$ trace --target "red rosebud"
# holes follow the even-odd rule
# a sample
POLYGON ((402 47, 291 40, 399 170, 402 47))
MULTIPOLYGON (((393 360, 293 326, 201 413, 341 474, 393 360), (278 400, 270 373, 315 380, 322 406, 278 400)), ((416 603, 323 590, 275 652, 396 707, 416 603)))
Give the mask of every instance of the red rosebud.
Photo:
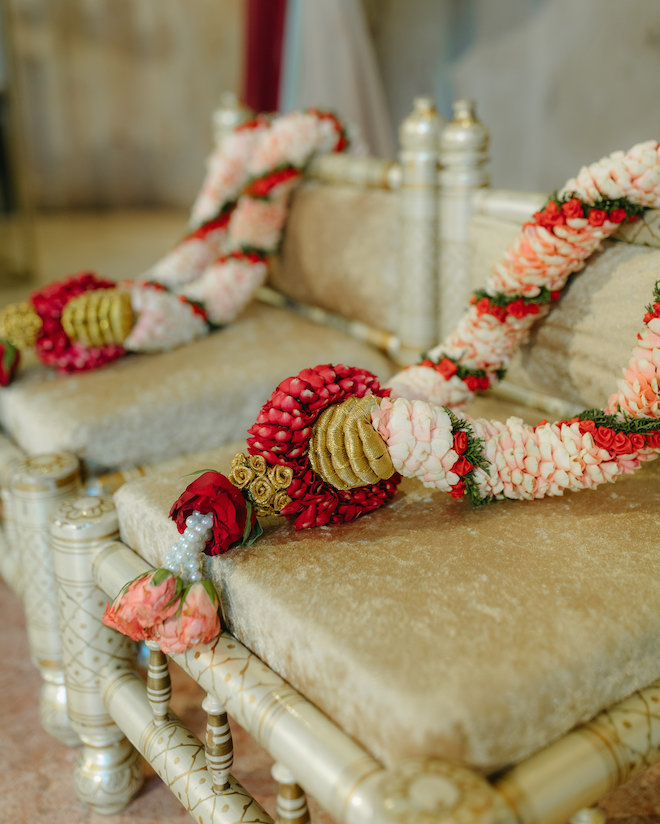
POLYGON ((589 224, 596 227, 603 225, 603 224, 607 217, 607 213, 603 210, 599 209, 591 209, 589 213, 588 220, 589 224))
MULTIPOLYGON (((190 484, 173 505, 170 511, 170 516, 175 522, 180 533, 184 533, 186 526, 186 518, 196 511, 204 514, 213 513, 213 535, 204 551, 208 554, 214 555, 226 552, 229 548, 241 540, 246 530, 247 518, 247 504, 241 492, 221 473, 209 471, 202 474, 190 484)), ((250 529, 255 525, 256 513, 252 508, 250 529)))
POLYGON ((550 293, 550 301, 554 301, 558 300, 561 295, 561 290, 552 290, 550 293))
POLYGON ((579 431, 583 434, 587 432, 594 434, 596 430, 596 425, 594 421, 590 420, 580 420, 579 425, 579 431))
POLYGON ((455 452, 460 455, 466 450, 467 446, 467 436, 465 430, 457 430, 453 436, 453 448, 455 452))
POLYGON ((491 303, 488 297, 484 297, 477 301, 475 306, 478 317, 479 316, 490 313, 491 307, 491 303))
POLYGON ((633 447, 627 434, 622 432, 616 432, 612 442, 611 451, 615 454, 629 454, 634 451, 633 447))
POLYGON ((458 369, 457 365, 450 359, 444 356, 443 358, 434 368, 447 380, 457 373, 458 369))
POLYGON ((518 298, 507 305, 506 310, 508 314, 518 319, 522 318, 527 314, 525 304, 522 298, 518 298))
POLYGON ((620 223, 624 221, 626 217, 625 211, 622 207, 617 209, 613 209, 609 214, 609 220, 614 223, 620 223))
POLYGON ((489 389, 490 385, 490 381, 488 377, 485 376, 478 378, 479 383, 478 388, 481 391, 485 391, 489 389))
POLYGON ((479 377, 472 375, 467 375, 463 380, 468 389, 473 392, 479 390, 479 377))
POLYGON ((646 440, 643 434, 639 433, 630 433, 628 437, 633 451, 637 452, 645 447, 646 440))
POLYGON ((456 499, 463 497, 465 490, 465 484, 463 480, 461 480, 451 488, 450 491, 451 496, 456 499))
POLYGON ((567 219, 580 218, 584 218, 584 212, 581 201, 576 198, 572 198, 562 204, 561 211, 567 219))
POLYGON ((428 368, 432 368, 435 369, 436 365, 434 362, 429 359, 424 359, 426 360, 421 361, 419 365, 420 366, 428 368))
POLYGON ((652 448, 660 448, 660 430, 655 430, 650 432, 646 433, 645 439, 648 446, 652 448))
POLYGON ((554 226, 565 224, 566 220, 555 201, 550 201, 542 211, 534 213, 534 217, 538 225, 539 225, 551 231, 554 226))
POLYGON ((457 460, 452 467, 452 471, 460 476, 467 475, 475 466, 463 456, 460 456, 457 460))
POLYGON ((494 304, 491 307, 491 315, 493 316, 502 323, 505 322, 507 313, 505 307, 494 304))
POLYGON ((593 434, 595 444, 609 451, 615 438, 615 432, 610 428, 599 426, 593 434))

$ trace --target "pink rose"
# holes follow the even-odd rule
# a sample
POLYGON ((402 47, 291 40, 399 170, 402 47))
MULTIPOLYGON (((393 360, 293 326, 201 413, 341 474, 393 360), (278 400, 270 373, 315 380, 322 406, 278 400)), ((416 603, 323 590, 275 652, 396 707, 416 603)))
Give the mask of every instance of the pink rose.
POLYGON ((218 597, 209 581, 192 583, 184 592, 180 609, 175 616, 169 618, 153 628, 153 636, 164 653, 183 653, 192 646, 210 642, 220 634, 221 628, 218 612, 218 597))
POLYGON ((147 573, 132 581, 117 597, 111 606, 107 606, 102 622, 137 641, 149 637, 149 631, 152 626, 169 618, 176 613, 180 603, 181 581, 167 569, 158 569, 151 573, 147 573))

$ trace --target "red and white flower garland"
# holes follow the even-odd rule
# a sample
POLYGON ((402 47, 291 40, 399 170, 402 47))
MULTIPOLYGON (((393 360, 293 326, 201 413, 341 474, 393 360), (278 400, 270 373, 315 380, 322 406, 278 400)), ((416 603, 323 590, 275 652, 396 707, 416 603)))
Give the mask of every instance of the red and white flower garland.
MULTIPOLYGON (((211 328, 228 323, 240 313, 266 278, 269 258, 278 249, 287 215, 290 195, 299 182, 306 164, 318 152, 343 151, 349 146, 345 129, 333 114, 314 109, 277 116, 261 116, 237 128, 212 155, 205 180, 194 205, 191 218, 192 230, 172 251, 135 282, 115 283, 85 272, 49 286, 32 295, 30 304, 43 323, 36 342, 37 355, 46 363, 68 372, 95 368, 124 355, 126 351, 153 352, 180 346, 207 334, 211 328), (61 323, 62 313, 68 301, 86 291, 117 288, 130 291, 135 324, 126 338, 120 343, 92 346, 68 338, 61 323)), ((19 357, 18 349, 10 340, 0 341, 2 360, 0 383, 7 385, 15 373, 19 357)))
POLYGON ((649 141, 635 146, 628 152, 617 152, 585 168, 524 225, 520 235, 493 269, 484 289, 475 293, 471 306, 447 340, 431 350, 420 364, 402 371, 389 382, 393 395, 426 400, 432 403, 457 408, 469 401, 475 391, 486 389, 503 377, 513 355, 526 339, 533 324, 549 312, 552 302, 559 298, 570 276, 581 269, 590 255, 627 220, 635 220, 645 207, 660 207, 660 143, 649 141))

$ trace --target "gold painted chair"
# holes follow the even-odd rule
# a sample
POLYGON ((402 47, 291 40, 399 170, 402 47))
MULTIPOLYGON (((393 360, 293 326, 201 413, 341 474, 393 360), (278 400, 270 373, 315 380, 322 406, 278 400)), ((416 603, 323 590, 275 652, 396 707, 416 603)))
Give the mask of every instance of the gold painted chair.
POLYGON ((77 742, 68 722, 50 562, 46 536, 51 509, 77 489, 81 473, 89 490, 106 491, 176 455, 195 453, 243 437, 274 382, 320 361, 359 362, 385 380, 401 361, 435 338, 435 328, 426 329, 424 339, 416 322, 419 295, 426 295, 435 278, 437 137, 440 119, 428 101, 421 99, 402 128, 401 160, 356 156, 320 157, 308 169, 308 180, 296 193, 282 250, 267 287, 235 323, 185 347, 155 355, 132 355, 96 371, 63 376, 36 362, 23 369, 15 383, 0 392, 0 470, 5 520, 0 551, 0 573, 25 599, 32 655, 44 678, 41 712, 45 728, 64 741, 77 742), (388 297, 399 288, 400 272, 413 276, 422 286, 404 297, 402 314, 388 297))
MULTIPOLYGON (((110 812, 125 804, 141 782, 137 751, 148 760, 198 822, 272 821, 231 775, 232 749, 225 714, 233 715, 274 756, 279 784, 278 821, 306 821, 305 793, 310 793, 341 824, 408 822, 560 824, 660 757, 660 579, 659 575, 660 471, 655 463, 611 486, 531 503, 507 502, 476 510, 406 480, 389 506, 351 523, 297 533, 289 523, 273 522, 257 545, 205 560, 205 571, 219 593, 226 630, 215 645, 171 657, 207 691, 208 733, 204 745, 168 713, 169 685, 166 658, 154 647, 146 684, 131 671, 131 643, 99 623, 105 602, 140 572, 160 565, 178 535, 167 511, 187 483, 184 474, 206 466, 227 470, 237 445, 175 462, 150 476, 128 482, 110 499, 67 500, 53 516, 52 540, 64 641, 71 717, 84 745, 75 779, 80 796, 94 808, 110 812)), ((603 403, 627 360, 645 297, 660 272, 657 213, 633 227, 635 236, 605 243, 522 351, 499 395, 475 401, 469 413, 503 419, 514 413, 533 422, 603 403)), ((460 147, 483 140, 477 128, 461 136, 460 121, 444 132, 446 159, 440 191, 442 276, 451 270, 468 292, 544 198, 487 190, 477 175, 466 176, 460 147), (452 168, 464 185, 447 185, 452 168)))

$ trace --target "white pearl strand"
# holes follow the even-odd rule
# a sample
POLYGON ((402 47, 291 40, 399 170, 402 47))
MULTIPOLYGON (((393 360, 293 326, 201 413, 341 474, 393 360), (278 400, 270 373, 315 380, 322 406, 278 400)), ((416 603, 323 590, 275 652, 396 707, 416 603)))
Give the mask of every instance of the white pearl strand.
POLYGON ((182 579, 186 584, 202 580, 201 556, 205 546, 212 534, 213 518, 212 514, 203 514, 195 510, 186 520, 186 529, 179 537, 164 560, 164 566, 182 579))

